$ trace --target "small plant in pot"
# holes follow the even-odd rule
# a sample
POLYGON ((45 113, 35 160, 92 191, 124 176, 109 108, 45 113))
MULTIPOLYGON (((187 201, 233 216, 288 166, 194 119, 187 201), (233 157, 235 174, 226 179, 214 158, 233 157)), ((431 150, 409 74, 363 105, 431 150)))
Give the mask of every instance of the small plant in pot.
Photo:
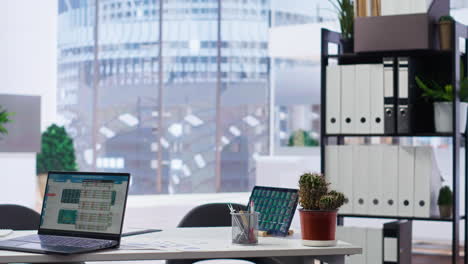
POLYGON ((449 186, 444 186, 440 188, 438 199, 438 203, 440 215, 441 218, 450 218, 452 217, 453 199, 453 195, 451 190, 449 186))
POLYGON ((50 171, 77 171, 77 165, 73 140, 66 131, 64 127, 52 124, 47 129, 41 136, 41 152, 36 155, 36 166, 39 194, 40 192, 40 197, 43 197, 47 178, 47 173, 50 171))
POLYGON ((341 33, 342 36, 340 40, 341 48, 343 53, 353 53, 354 51, 354 4, 352 0, 328 0, 333 6, 336 11, 340 23, 341 33))
POLYGON ((440 46, 441 50, 451 50, 452 48, 452 26, 454 22, 454 18, 449 15, 444 16, 440 17, 439 22, 439 34, 440 46))
POLYGON ((14 114, 7 111, 7 110, 0 106, 0 135, 4 135, 8 134, 8 130, 7 129, 4 125, 5 125, 8 123, 12 122, 11 117, 14 114))
POLYGON ((301 224, 302 242, 305 246, 336 246, 336 225, 338 209, 345 203, 345 196, 341 193, 333 190, 329 190, 329 184, 325 179, 324 175, 315 173, 305 173, 300 177, 299 184, 299 202, 302 207, 299 211, 301 224))
MULTIPOLYGON (((427 81, 416 75, 416 83, 419 88, 423 90, 422 96, 433 102, 434 110, 434 119, 436 132, 445 133, 450 133, 453 129, 453 122, 452 118, 454 97, 453 86, 449 84, 445 85, 444 86, 433 80, 427 81)), ((462 80, 460 83, 460 90, 458 94, 460 99, 460 114, 459 118, 460 122, 460 132, 465 132, 468 105, 468 79, 462 76, 462 80)))

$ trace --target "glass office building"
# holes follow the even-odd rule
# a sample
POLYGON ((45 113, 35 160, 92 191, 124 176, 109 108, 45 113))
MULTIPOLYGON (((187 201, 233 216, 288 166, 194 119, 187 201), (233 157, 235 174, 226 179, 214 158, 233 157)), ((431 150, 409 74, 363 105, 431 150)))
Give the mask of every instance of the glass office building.
MULTIPOLYGON (((58 114, 74 140, 80 170, 126 171, 132 174, 131 192, 137 194, 160 193, 228 192, 249 190, 255 183, 255 156, 269 154, 270 120, 270 60, 268 54, 268 32, 270 27, 324 21, 334 16, 318 4, 325 1, 298 0, 292 1, 254 0, 90 0, 89 0, 59 0, 58 59, 58 114)), ((278 65, 294 65, 295 61, 278 61, 278 65)))

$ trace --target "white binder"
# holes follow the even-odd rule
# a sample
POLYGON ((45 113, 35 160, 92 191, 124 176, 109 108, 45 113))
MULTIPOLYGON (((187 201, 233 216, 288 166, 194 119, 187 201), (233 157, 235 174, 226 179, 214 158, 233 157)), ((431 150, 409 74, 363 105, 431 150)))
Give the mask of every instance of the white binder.
MULTIPOLYGON (((350 243, 350 229, 349 227, 341 226, 337 226, 336 233, 336 239, 340 241, 344 241, 345 242, 350 243)), ((349 261, 350 256, 348 255, 346 256, 345 257, 345 263, 347 264, 351 263, 349 261)))
POLYGON ((353 214, 368 214, 369 200, 369 193, 368 195, 370 185, 369 184, 369 147, 364 145, 356 145, 353 150, 353 157, 355 166, 352 168, 354 169, 353 174, 355 176, 353 180, 353 200, 353 214))
POLYGON ((437 203, 438 193, 442 183, 440 174, 432 147, 428 146, 422 146, 420 147, 416 147, 415 154, 415 167, 414 204, 414 215, 417 217, 435 217, 439 215, 437 203))
POLYGON ((368 264, 375 264, 382 263, 383 259, 383 230, 380 228, 367 228, 366 250, 367 252, 366 256, 366 260, 368 264))
POLYGON ((356 77, 355 78, 355 90, 354 97, 355 115, 353 119, 355 120, 355 133, 360 134, 370 134, 370 113, 371 109, 370 105, 371 75, 371 65, 365 64, 360 64, 355 66, 356 77))
POLYGON ((399 254, 398 245, 398 239, 393 237, 385 237, 384 240, 384 262, 392 262, 397 263, 398 259, 398 252, 399 254))
POLYGON ((398 170, 399 166, 398 159, 399 147, 394 145, 388 145, 383 148, 383 160, 382 175, 383 177, 382 182, 383 186, 382 195, 382 215, 389 216, 398 216, 398 170))
POLYGON ((326 82, 327 87, 326 94, 326 134, 336 134, 341 133, 341 102, 341 66, 337 65, 328 65, 326 71, 327 71, 326 82))
POLYGON ((398 88, 397 111, 396 115, 397 119, 397 129, 399 133, 410 133, 411 113, 412 106, 409 103, 409 75, 408 71, 409 63, 409 59, 406 57, 398 57, 398 88))
POLYGON ((414 194, 414 172, 415 164, 414 160, 415 156, 415 148, 408 146, 400 146, 399 149, 398 184, 398 215, 401 216, 411 217, 414 216, 414 208, 413 204, 414 194))
POLYGON ((389 134, 396 133, 395 120, 396 122, 396 108, 395 110, 396 100, 394 90, 394 58, 383 58, 384 68, 384 129, 385 133, 389 134))
POLYGON ((346 134, 355 133, 356 129, 356 120, 354 120, 355 114, 354 100, 355 94, 355 65, 341 65, 342 72, 341 79, 341 133, 346 134))
POLYGON ((347 198, 346 202, 340 209, 339 213, 345 214, 349 214, 353 213, 353 204, 352 206, 353 198, 353 145, 341 145, 338 152, 339 154, 339 174, 338 179, 339 183, 338 186, 339 186, 338 190, 344 193, 347 198))
POLYGON ((335 189, 340 189, 339 182, 339 168, 340 166, 338 156, 339 146, 335 145, 327 145, 325 151, 325 176, 330 183, 331 183, 330 188, 335 189))
POLYGON ((371 118, 370 122, 372 134, 384 134, 384 80, 383 76, 384 76, 383 64, 375 64, 371 66, 371 70, 370 74, 371 78, 370 91, 370 100, 371 118))
POLYGON ((368 211, 373 214, 378 215, 382 213, 383 209, 383 186, 383 174, 382 172, 384 160, 383 159, 383 149, 387 146, 381 145, 372 145, 368 146, 369 150, 368 159, 369 167, 369 171, 368 173, 369 177, 368 186, 369 200, 368 211))
POLYGON ((397 13, 397 6, 398 2, 395 0, 381 0, 381 15, 383 16, 392 15, 396 15, 397 13))
POLYGON ((350 256, 349 260, 351 260, 347 263, 354 264, 366 264, 366 253, 367 255, 366 245, 367 233, 365 228, 357 227, 349 227, 349 232, 350 236, 349 241, 352 245, 355 245, 362 248, 363 250, 362 254, 358 254, 350 256))
POLYGON ((433 1, 431 0, 414 0, 410 1, 412 5, 411 7, 412 13, 427 13, 433 1))
POLYGON ((396 8, 394 9, 395 15, 411 14, 412 12, 412 6, 411 2, 415 0, 392 0, 395 2, 396 8))

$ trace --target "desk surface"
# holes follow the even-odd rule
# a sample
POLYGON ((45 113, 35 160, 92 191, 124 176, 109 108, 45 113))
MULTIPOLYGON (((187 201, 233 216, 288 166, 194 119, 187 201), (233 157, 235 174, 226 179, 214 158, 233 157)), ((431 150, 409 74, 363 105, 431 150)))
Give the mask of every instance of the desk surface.
MULTIPOLYGON (((283 257, 351 255, 362 253, 362 249, 340 241, 336 247, 303 247, 298 235, 288 238, 269 237, 259 238, 259 245, 253 246, 231 245, 231 228, 175 228, 166 230, 162 232, 146 234, 123 238, 120 249, 105 250, 92 253, 69 256, 64 256, 37 254, 8 251, 0 251, 0 262, 46 262, 97 261, 138 260, 192 259, 225 258, 283 257)), ((31 231, 16 231, 4 239, 35 233, 31 231)))

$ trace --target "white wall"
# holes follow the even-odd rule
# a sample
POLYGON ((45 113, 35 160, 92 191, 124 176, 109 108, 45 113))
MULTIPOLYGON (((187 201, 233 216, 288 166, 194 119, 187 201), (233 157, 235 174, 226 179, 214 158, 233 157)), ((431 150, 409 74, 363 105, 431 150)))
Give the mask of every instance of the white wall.
POLYGON ((35 208, 37 195, 36 194, 36 177, 35 173, 36 167, 36 153, 4 153, 0 152, 0 168, 2 168, 2 174, 0 188, 0 204, 18 204, 32 208, 35 208))
POLYGON ((2 0, 0 11, 0 59, 0 93, 31 95, 42 95, 42 107, 41 111, 42 117, 41 126, 43 130, 55 120, 56 116, 57 48, 57 0, 2 0))
MULTIPOLYGON (((42 97, 41 108, 41 126, 42 130, 55 121, 56 115, 56 101, 57 57, 56 50, 57 0, 1 0, 0 14, 0 93, 28 95, 38 95, 42 97)), ((31 207, 35 207, 36 189, 36 176, 35 153, 4 153, 0 152, 0 168, 2 168, 2 181, 0 185, 0 203, 15 203, 31 207)))

